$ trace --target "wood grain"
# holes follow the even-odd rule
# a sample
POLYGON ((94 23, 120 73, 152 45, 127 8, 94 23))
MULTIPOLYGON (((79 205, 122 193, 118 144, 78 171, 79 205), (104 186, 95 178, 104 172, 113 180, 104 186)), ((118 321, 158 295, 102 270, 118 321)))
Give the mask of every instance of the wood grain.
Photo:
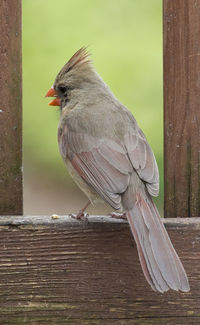
POLYGON ((199 107, 200 99, 200 80, 199 76, 200 66, 200 0, 163 0, 164 50, 164 135, 165 173, 165 217, 196 217, 200 215, 200 111, 199 107))
POLYGON ((22 88, 21 65, 21 0, 1 0, 0 3, 0 96, 1 100, 0 107, 0 214, 5 215, 13 214, 18 215, 22 214, 22 144, 22 88))
POLYGON ((28 224, 24 225, 0 226, 1 247, 0 254, 0 324, 54 324, 101 325, 118 324, 122 325, 137 324, 175 324, 200 324, 200 245, 199 224, 191 223, 190 229, 185 225, 167 224, 171 238, 181 258, 189 276, 191 292, 185 293, 170 292, 163 294, 153 292, 144 279, 139 263, 135 245, 127 224, 118 222, 104 223, 94 222, 87 223, 60 223, 48 225, 42 224, 38 225, 28 224))

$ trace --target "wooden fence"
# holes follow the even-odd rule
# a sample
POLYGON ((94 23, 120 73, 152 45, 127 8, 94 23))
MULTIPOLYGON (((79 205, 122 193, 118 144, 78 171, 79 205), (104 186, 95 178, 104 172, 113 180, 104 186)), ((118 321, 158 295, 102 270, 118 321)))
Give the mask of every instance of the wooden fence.
POLYGON ((60 324, 95 325, 168 324, 200 324, 200 218, 198 218, 200 211, 200 89, 200 0, 163 0, 164 49, 164 87, 165 147, 165 214, 168 218, 164 220, 173 243, 182 260, 188 274, 191 287, 190 293, 170 292, 163 294, 153 292, 144 279, 139 262, 135 245, 126 221, 94 216, 89 217, 88 223, 71 220, 67 215, 54 220, 50 217, 34 217, 22 216, 22 174, 21 170, 22 154, 21 110, 21 0, 0 0, 0 88, 1 94, 0 117, 0 215, 1 248, 0 253, 0 324, 60 324))

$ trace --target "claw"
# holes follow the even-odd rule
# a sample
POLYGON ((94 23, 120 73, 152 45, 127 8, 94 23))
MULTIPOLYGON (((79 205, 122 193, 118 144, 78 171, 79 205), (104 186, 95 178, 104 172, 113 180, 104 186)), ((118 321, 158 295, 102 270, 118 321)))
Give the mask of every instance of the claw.
POLYGON ((74 213, 69 214, 70 217, 75 219, 78 220, 88 221, 87 217, 90 215, 87 213, 82 212, 84 211, 79 211, 79 213, 77 214, 72 214, 74 213))
POLYGON ((86 205, 79 211, 77 215, 75 214, 69 214, 69 216, 75 219, 79 220, 83 220, 88 221, 87 217, 90 215, 88 213, 84 213, 85 209, 89 206, 91 202, 89 200, 86 205))
POLYGON ((108 215, 112 218, 118 219, 122 219, 126 220, 127 218, 125 211, 124 213, 120 213, 112 212, 114 213, 111 213, 108 215))

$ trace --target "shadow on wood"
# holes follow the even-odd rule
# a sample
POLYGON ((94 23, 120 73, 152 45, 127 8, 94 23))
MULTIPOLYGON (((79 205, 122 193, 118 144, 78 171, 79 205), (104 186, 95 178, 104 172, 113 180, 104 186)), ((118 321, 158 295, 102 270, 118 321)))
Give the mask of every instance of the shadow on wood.
POLYGON ((38 220, 35 225, 30 222, 31 218, 22 217, 10 219, 2 218, 0 230, 1 234, 0 269, 0 324, 7 324, 40 324, 121 324, 200 324, 199 298, 200 294, 200 237, 199 233, 200 221, 190 220, 187 226, 187 219, 181 223, 171 220, 165 221, 174 245, 183 262, 189 277, 192 292, 184 293, 169 292, 163 295, 152 291, 144 279, 138 259, 136 248, 128 226, 125 222, 113 221, 109 223, 92 222, 92 220, 97 221, 97 217, 90 219, 89 223, 72 221, 63 222, 66 217, 50 222, 50 217, 44 217, 44 221, 41 225, 42 216, 38 220), (18 226, 12 225, 12 221, 17 220, 18 226))

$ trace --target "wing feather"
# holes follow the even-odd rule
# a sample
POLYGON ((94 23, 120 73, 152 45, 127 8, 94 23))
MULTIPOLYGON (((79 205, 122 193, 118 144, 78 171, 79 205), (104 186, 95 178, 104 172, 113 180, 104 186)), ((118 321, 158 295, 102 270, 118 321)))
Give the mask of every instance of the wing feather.
POLYGON ((64 159, 69 159, 74 167, 85 181, 98 192, 100 196, 104 198, 113 208, 118 209, 121 207, 121 201, 120 194, 125 192, 129 184, 130 174, 135 170, 139 176, 146 184, 147 189, 150 194, 154 196, 158 195, 159 189, 159 178, 158 169, 154 155, 141 130, 134 129, 134 133, 129 132, 124 138, 125 147, 117 140, 98 138, 88 134, 69 130, 66 124, 65 124, 59 137, 59 145, 61 154, 64 159))
POLYGON ((157 196, 159 192, 159 174, 157 165, 154 154, 145 137, 140 128, 137 133, 128 133, 125 137, 125 144, 129 158, 134 168, 137 172, 140 177, 146 184, 147 189, 150 195, 157 196))
POLYGON ((69 159, 76 170, 87 183, 90 186, 95 189, 100 196, 110 204, 114 209, 121 209, 121 193, 125 192, 129 183, 130 174, 133 169, 131 164, 122 146, 114 141, 105 139, 98 139, 90 135, 82 134, 78 132, 74 132, 69 130, 66 125, 65 125, 59 137, 59 145, 61 154, 64 159, 69 159))

